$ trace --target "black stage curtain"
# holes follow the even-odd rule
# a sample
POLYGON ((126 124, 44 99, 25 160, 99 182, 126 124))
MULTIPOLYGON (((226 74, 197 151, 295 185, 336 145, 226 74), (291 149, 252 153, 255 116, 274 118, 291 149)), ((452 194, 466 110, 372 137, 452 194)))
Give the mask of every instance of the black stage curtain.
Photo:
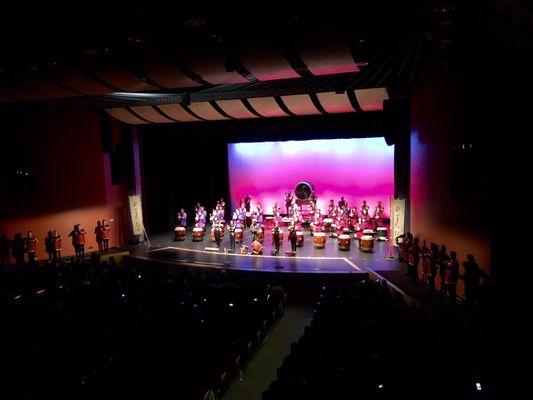
POLYGON ((382 112, 349 114, 335 116, 330 115, 305 117, 190 123, 140 126, 138 130, 141 144, 143 179, 143 207, 146 227, 149 233, 169 232, 174 227, 177 213, 181 207, 185 208, 189 217, 189 224, 193 221, 194 206, 198 201, 207 207, 208 213, 220 197, 224 197, 229 208, 229 184, 227 150, 227 143, 236 142, 299 140, 338 138, 357 138, 382 136, 386 134, 382 112))

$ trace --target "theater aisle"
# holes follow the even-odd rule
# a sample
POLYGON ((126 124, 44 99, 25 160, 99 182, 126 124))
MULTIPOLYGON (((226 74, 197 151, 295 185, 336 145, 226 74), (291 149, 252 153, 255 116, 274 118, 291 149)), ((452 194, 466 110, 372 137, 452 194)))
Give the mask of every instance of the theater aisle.
POLYGON ((224 398, 226 400, 261 400, 262 393, 266 390, 272 381, 276 379, 276 371, 281 365, 284 359, 290 352, 290 345, 298 340, 303 334, 305 328, 310 322, 310 318, 312 314, 312 307, 313 303, 311 299, 301 299, 299 295, 297 302, 291 304, 289 299, 289 305, 285 314, 278 323, 274 326, 268 337, 245 370, 241 381, 237 380, 233 386, 228 392, 224 398))

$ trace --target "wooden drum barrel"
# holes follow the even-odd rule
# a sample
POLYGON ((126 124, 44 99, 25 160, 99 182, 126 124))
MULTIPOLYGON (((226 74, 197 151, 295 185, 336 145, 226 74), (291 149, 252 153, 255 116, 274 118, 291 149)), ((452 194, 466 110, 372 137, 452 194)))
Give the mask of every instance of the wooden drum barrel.
POLYGON ((373 236, 367 235, 363 235, 360 239, 360 247, 361 251, 368 252, 372 252, 374 248, 374 240, 373 236))
POLYGON ((314 236, 313 237, 313 243, 315 248, 323 248, 325 247, 326 239, 326 234, 323 232, 316 232, 314 236))
POLYGON ((350 251, 351 239, 350 235, 347 235, 343 234, 338 237, 338 246, 339 250, 343 250, 350 251))
POLYGON ((186 238, 186 229, 183 227, 179 226, 174 229, 174 240, 177 241, 184 241, 186 238))

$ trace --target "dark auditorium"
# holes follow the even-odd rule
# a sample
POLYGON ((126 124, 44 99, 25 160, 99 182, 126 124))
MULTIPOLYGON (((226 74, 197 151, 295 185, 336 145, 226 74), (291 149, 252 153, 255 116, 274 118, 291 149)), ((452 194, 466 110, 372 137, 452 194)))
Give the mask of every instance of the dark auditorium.
POLYGON ((511 173, 494 160, 504 136, 512 133, 505 114, 517 106, 510 89, 520 84, 519 70, 532 49, 533 6, 522 0, 459 1, 455 0, 355 1, 344 4, 308 2, 300 8, 257 3, 188 7, 178 3, 146 2, 115 4, 13 4, 4 6, 0 35, 0 299, 0 400, 143 399, 217 400, 480 399, 505 398, 509 388, 503 382, 499 356, 509 352, 510 343, 500 335, 498 286, 503 272, 500 249, 521 236, 520 216, 527 212, 521 198, 508 197, 493 177, 511 173), (495 236, 496 230, 508 232, 507 239, 495 236))

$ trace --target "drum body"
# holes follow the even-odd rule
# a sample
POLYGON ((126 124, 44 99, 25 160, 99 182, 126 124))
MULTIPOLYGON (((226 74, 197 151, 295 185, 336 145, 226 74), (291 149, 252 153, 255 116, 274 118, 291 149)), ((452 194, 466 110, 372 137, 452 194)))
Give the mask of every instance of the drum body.
POLYGON ((198 227, 194 227, 196 228, 193 228, 193 241, 201 241, 204 239, 205 233, 203 229, 198 227))
POLYGON ((302 231, 297 231, 296 233, 297 241, 297 245, 298 247, 302 247, 304 244, 304 236, 302 231))
POLYGON ((287 226, 291 223, 292 219, 292 218, 291 218, 286 217, 282 218, 282 223, 286 226, 287 226))
POLYGON ((246 223, 246 227, 250 227, 252 222, 252 216, 251 212, 247 212, 246 215, 246 220, 245 218, 246 223))
POLYGON ((344 235, 340 235, 338 239, 338 246, 339 250, 343 250, 350 251, 351 239, 350 235, 342 234, 344 235))
POLYGON ((372 252, 374 248, 374 240, 373 236, 367 235, 363 235, 360 239, 360 249, 365 252, 372 252))
POLYGON ((257 255, 259 255, 263 253, 263 248, 262 244, 258 241, 254 241, 252 244, 252 254, 257 255))
POLYGON ((178 226, 180 227, 176 227, 174 231, 174 240, 177 241, 184 241, 186 238, 186 230, 184 227, 178 226))
POLYGON ((264 240, 264 229, 263 231, 262 229, 257 232, 257 239, 259 242, 263 242, 264 240))
POLYGON ((243 241, 243 237, 244 233, 242 232, 244 232, 242 228, 236 228, 235 231, 235 241, 237 242, 241 242, 243 241))
POLYGON ((315 248, 323 248, 325 247, 326 239, 326 234, 323 232, 316 232, 314 236, 313 237, 313 243, 315 248))
POLYGON ((383 240, 383 241, 387 240, 388 236, 388 232, 386 227, 378 227, 376 233, 377 239, 379 240, 383 240))
POLYGON ((323 228, 325 232, 330 232, 332 228, 333 220, 332 218, 324 218, 323 221, 323 228))

